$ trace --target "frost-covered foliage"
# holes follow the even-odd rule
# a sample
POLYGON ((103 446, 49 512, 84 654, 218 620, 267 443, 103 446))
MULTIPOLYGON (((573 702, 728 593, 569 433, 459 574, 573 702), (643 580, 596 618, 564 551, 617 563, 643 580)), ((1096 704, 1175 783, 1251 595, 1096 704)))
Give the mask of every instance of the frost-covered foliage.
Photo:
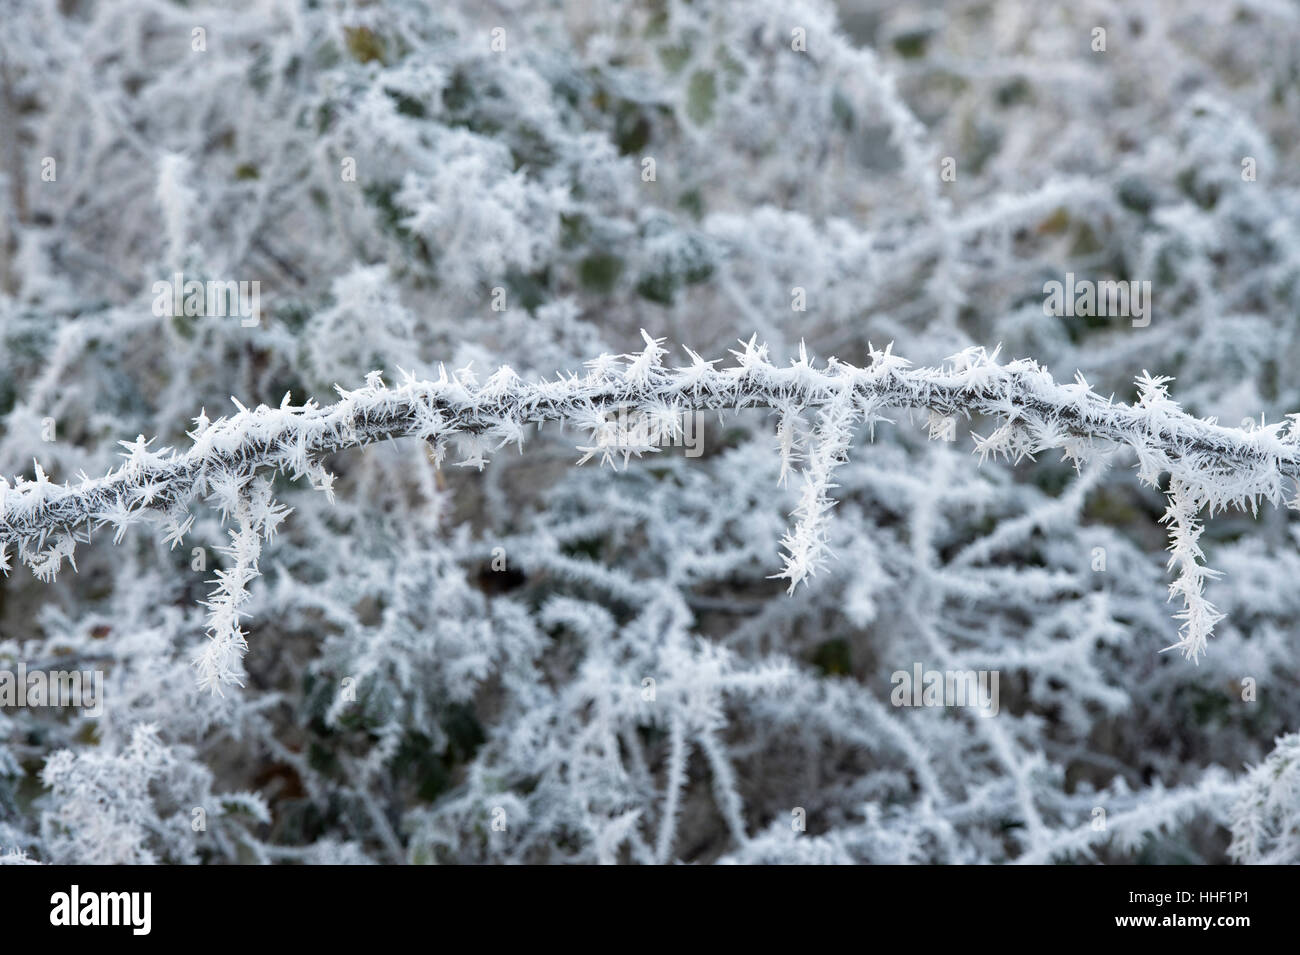
POLYGON ((104 710, 0 705, 0 862, 803 862, 1298 861, 1300 526, 1292 515, 1300 466, 1300 187, 1300 10, 1256 2, 1119 4, 727 2, 481 4, 404 0, 246 0, 218 8, 158 0, 20 0, 0 31, 0 564, 0 668, 102 672, 104 710), (1150 283, 1147 316, 1047 315, 1044 283, 1079 280, 1150 283), (996 707, 901 705, 895 678, 915 671, 997 673, 996 707), (253 310, 172 307, 185 281, 212 283, 253 310))

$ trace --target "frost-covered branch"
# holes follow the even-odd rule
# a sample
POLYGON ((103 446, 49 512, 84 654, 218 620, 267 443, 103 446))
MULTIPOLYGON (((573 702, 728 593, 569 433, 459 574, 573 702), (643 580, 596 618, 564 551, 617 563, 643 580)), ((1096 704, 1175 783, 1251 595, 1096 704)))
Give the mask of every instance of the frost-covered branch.
MULTIPOLYGON (((1077 464, 1109 445, 1129 445, 1138 457, 1141 479, 1154 486, 1168 471, 1173 559, 1181 574, 1171 589, 1184 598, 1182 649, 1196 659, 1218 615, 1203 597, 1196 513, 1282 500, 1285 480, 1300 473, 1300 436, 1294 414, 1285 423, 1246 431, 1191 417, 1168 398, 1165 378, 1140 377, 1140 399, 1134 406, 1101 397, 1081 378, 1063 385, 1030 359, 1000 364, 982 349, 967 349, 940 367, 913 368, 889 348, 870 351, 870 364, 860 368, 832 358, 819 368, 805 354, 781 368, 753 338, 732 353, 737 361, 724 369, 691 351, 684 367, 665 366, 663 342, 644 333, 646 347, 639 352, 590 360, 585 371, 529 383, 504 366, 480 384, 469 368, 428 381, 405 374, 399 386, 386 386, 376 371, 358 391, 342 390, 336 405, 262 406, 211 422, 199 415, 188 451, 150 450, 144 437, 124 443, 126 463, 109 474, 70 485, 52 483, 37 463, 34 480, 0 483, 0 546, 15 543, 19 558, 44 580, 52 577, 91 527, 112 524, 119 530, 149 516, 166 520, 170 542, 179 542, 189 524, 188 506, 199 495, 236 516, 256 472, 267 469, 307 478, 331 494, 332 477, 321 463, 334 452, 391 438, 414 437, 432 442, 438 464, 456 444, 462 466, 484 467, 491 452, 513 443, 521 448, 530 424, 569 421, 592 436, 584 458, 642 455, 676 430, 683 412, 764 407, 782 413, 781 453, 791 461, 801 454, 787 419, 806 410, 820 413, 803 471, 805 486, 781 575, 795 585, 813 574, 826 557, 825 528, 835 467, 844 460, 855 421, 876 422, 885 408, 926 409, 936 416, 988 417, 996 424, 987 436, 974 436, 977 451, 1017 459, 1056 447, 1077 464), (610 417, 616 412, 651 422, 632 437, 610 417)), ((225 650, 237 643, 232 596, 217 606, 225 650)), ((245 545, 233 574, 256 573, 245 545)), ((256 534, 243 517, 235 544, 256 534)), ((242 579, 221 587, 238 593, 242 579)))

